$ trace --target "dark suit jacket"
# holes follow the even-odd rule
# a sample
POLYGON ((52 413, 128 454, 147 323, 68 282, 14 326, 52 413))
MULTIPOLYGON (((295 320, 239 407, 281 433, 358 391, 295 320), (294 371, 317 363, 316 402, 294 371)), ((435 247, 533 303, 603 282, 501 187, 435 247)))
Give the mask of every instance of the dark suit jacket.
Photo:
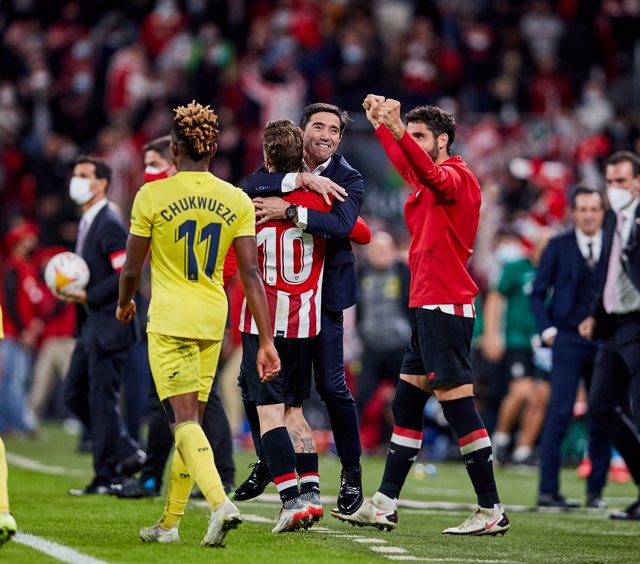
MULTIPOLYGON (((640 291, 640 206, 638 204, 629 237, 622 251, 622 266, 636 288, 640 291)), ((607 338, 612 333, 612 316, 606 313, 603 303, 603 295, 606 278, 606 274, 602 278, 592 314, 596 319, 596 337, 607 338)), ((605 273, 608 266, 616 223, 616 214, 610 209, 605 215, 603 230, 603 257, 605 261, 605 273)))
POLYGON ((121 324, 115 317, 118 296, 119 272, 113 269, 112 262, 113 256, 124 251, 126 247, 127 234, 120 216, 107 204, 99 212, 92 223, 84 241, 81 254, 87 263, 90 271, 90 278, 87 288, 87 308, 83 316, 82 324, 89 324, 94 331, 98 343, 103 350, 110 352, 130 346, 135 339, 137 331, 136 324, 121 324))
MULTIPOLYGON (((576 329, 578 324, 591 313, 593 297, 589 298, 585 293, 584 281, 580 279, 586 262, 580 251, 576 237, 575 230, 571 229, 551 239, 541 257, 530 297, 530 305, 540 334, 549 327, 576 329), (546 298, 551 290, 552 296, 550 301, 546 298)), ((603 247, 595 272, 596 277, 594 290, 597 291, 606 270, 606 260, 604 256, 604 238, 603 247)))
MULTIPOLYGON (((328 238, 322 296, 323 306, 332 311, 341 311, 355 304, 358 298, 358 288, 355 267, 355 259, 350 243, 347 238, 357 219, 364 195, 364 185, 362 175, 350 166, 342 155, 336 153, 322 176, 326 176, 346 190, 349 195, 343 203, 335 199, 330 214, 309 209, 306 232, 323 237, 328 238)), ((281 186, 284 174, 267 172, 262 168, 246 179, 243 188, 250 197, 282 195, 281 186)))

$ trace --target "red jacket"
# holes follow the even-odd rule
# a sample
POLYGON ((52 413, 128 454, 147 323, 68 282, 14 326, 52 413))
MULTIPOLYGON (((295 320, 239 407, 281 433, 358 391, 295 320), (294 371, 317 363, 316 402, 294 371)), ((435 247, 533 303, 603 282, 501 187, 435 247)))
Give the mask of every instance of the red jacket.
POLYGON ((406 131, 398 143, 386 126, 382 125, 376 130, 376 134, 390 159, 405 181, 415 188, 405 203, 405 220, 411 236, 409 252, 409 265, 411 272, 410 296, 409 307, 443 304, 472 304, 479 290, 467 272, 466 265, 472 253, 478 226, 481 196, 479 183, 460 156, 452 157, 436 166, 430 157, 406 131))
POLYGON ((43 287, 39 281, 38 270, 34 262, 22 259, 9 255, 5 261, 2 274, 3 278, 3 297, 2 306, 4 313, 3 323, 5 335, 16 338, 20 336, 21 332, 29 327, 33 320, 40 316, 40 308, 44 295, 43 287))

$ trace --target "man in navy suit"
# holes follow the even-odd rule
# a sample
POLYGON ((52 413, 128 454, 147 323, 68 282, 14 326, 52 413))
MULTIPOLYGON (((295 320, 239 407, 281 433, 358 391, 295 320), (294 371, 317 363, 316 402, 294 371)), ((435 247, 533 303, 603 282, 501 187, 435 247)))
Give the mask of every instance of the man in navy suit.
POLYGON ((67 406, 91 432, 94 478, 86 487, 69 490, 70 495, 113 494, 117 492, 123 460, 144 462, 144 454, 126 432, 119 411, 120 388, 129 348, 135 340, 135 326, 118 323, 114 315, 117 304, 119 273, 124 263, 127 232, 120 217, 110 206, 106 196, 111 176, 111 168, 104 160, 91 156, 81 156, 76 159, 70 184, 70 198, 82 209, 82 217, 79 225, 75 251, 86 260, 90 273, 90 279, 86 290, 69 290, 58 298, 78 304, 80 327, 76 345, 65 380, 64 397, 67 406))
MULTIPOLYGON (((253 199, 259 225, 271 219, 289 219, 308 233, 328 238, 323 281, 321 328, 313 360, 316 387, 327 408, 331 422, 336 448, 342 464, 341 485, 338 498, 338 509, 345 514, 352 514, 363 502, 360 461, 361 449, 356 403, 345 381, 343 346, 343 311, 355 304, 358 298, 358 290, 354 255, 347 237, 357 220, 364 193, 363 177, 348 164, 344 157, 336 152, 348 120, 347 114, 332 104, 315 103, 304 108, 299 124, 303 132, 304 172, 286 174, 270 173, 260 170, 246 181, 244 189, 253 199), (331 195, 334 199, 331 212, 321 212, 289 204, 277 196, 303 187, 322 194, 329 204, 331 195)), ((259 458, 250 477, 236 490, 235 499, 246 500, 259 495, 271 480, 265 463, 259 458)), ((251 412, 256 410, 245 401, 245 408, 254 433, 258 423, 251 412)))
MULTIPOLYGON (((640 489, 640 434, 638 426, 640 417, 640 157, 628 151, 619 151, 610 156, 605 163, 605 177, 608 199, 612 209, 605 217, 603 232, 603 257, 606 267, 606 274, 601 284, 592 314, 582 322, 579 328, 580 334, 586 338, 599 337, 601 341, 596 358, 589 400, 589 411, 595 424, 601 427, 625 461, 635 483, 640 489), (635 418, 631 419, 624 411, 630 399, 635 418)), ((616 511, 610 516, 614 519, 640 520, 640 497, 623 511, 616 511)))
MULTIPOLYGON (((604 214, 602 194, 594 188, 579 185, 573 192, 571 198, 572 212, 575 228, 565 232, 550 241, 541 258, 530 298, 531 307, 543 342, 552 349, 551 393, 541 445, 540 480, 538 506, 571 508, 580 506, 577 501, 567 499, 560 493, 559 480, 561 461, 560 447, 571 420, 577 392, 581 379, 589 389, 597 347, 597 342, 584 339, 578 332, 578 325, 589 313, 605 270, 605 263, 602 259, 602 225, 604 214), (551 294, 551 301, 546 299, 551 294)), ((587 507, 605 507, 600 494, 605 484, 611 452, 610 444, 602 428, 591 419, 589 431, 589 452, 592 463, 592 471, 587 482, 587 507)))

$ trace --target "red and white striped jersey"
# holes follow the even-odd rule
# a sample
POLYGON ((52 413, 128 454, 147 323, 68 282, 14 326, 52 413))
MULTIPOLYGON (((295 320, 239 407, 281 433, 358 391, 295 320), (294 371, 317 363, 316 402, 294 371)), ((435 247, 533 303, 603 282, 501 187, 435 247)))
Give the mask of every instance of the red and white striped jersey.
MULTIPOLYGON (((270 221, 256 229, 256 237, 258 249, 258 259, 264 283, 274 336, 288 338, 307 338, 316 336, 320 330, 322 283, 327 239, 306 233, 291 221, 270 221)), ((331 209, 320 196, 310 191, 297 190, 282 198, 288 202, 319 211, 327 211, 331 209)), ((239 328, 241 332, 258 334, 257 327, 245 300, 242 305, 239 328)))

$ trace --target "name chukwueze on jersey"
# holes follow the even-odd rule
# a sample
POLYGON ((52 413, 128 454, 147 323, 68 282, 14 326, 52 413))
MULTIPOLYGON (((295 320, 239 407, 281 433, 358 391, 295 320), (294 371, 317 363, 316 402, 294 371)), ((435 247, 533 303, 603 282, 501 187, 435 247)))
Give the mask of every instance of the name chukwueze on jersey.
POLYGON ((204 209, 214 213, 221 217, 226 224, 231 225, 237 219, 237 215, 223 203, 209 197, 201 196, 188 196, 173 202, 159 213, 168 222, 184 211, 195 209, 204 209))

